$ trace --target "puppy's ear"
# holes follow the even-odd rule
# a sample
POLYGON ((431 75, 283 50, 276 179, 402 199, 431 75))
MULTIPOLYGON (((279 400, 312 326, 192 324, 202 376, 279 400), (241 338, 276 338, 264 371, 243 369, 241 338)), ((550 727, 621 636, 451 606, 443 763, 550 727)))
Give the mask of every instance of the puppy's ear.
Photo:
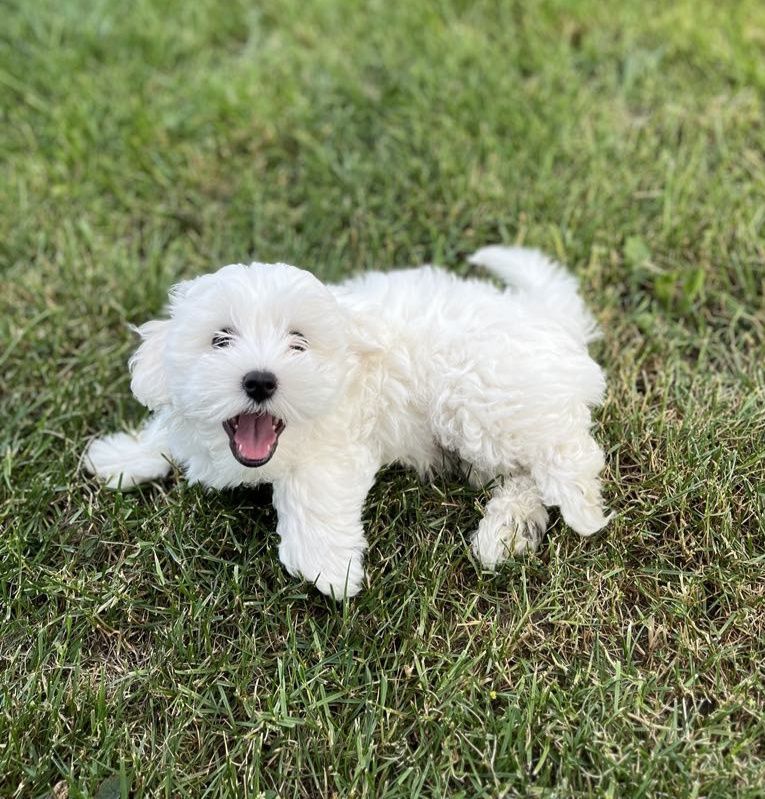
POLYGON ((132 376, 131 389, 136 399, 148 408, 154 410, 169 402, 164 362, 164 353, 170 324, 169 320, 152 320, 134 329, 144 339, 129 361, 129 368, 132 376))
POLYGON ((345 327, 348 344, 351 350, 359 355, 375 355, 385 352, 388 348, 382 326, 371 323, 368 315, 347 312, 345 316, 345 327))

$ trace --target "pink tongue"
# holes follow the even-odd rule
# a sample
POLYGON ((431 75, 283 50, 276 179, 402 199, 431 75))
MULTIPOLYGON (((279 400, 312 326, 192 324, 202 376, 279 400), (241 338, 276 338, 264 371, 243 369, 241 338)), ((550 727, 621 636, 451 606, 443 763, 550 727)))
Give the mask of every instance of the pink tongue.
POLYGON ((234 440, 238 451, 246 460, 262 460, 268 456, 277 438, 273 423, 273 418, 270 414, 266 413, 261 415, 245 414, 240 415, 237 429, 234 435, 234 440))

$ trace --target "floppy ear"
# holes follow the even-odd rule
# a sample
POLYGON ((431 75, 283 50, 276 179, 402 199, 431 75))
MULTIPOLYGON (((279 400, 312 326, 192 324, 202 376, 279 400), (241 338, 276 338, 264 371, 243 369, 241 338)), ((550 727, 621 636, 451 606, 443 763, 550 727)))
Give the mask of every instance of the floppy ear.
POLYGON ((389 344, 385 339, 385 330, 380 324, 370 324, 369 316, 346 311, 344 322, 348 345, 352 351, 362 356, 375 355, 386 352, 389 348, 389 344))
POLYGON ((139 347, 129 360, 129 368, 132 376, 131 389, 137 400, 151 410, 155 410, 162 405, 169 402, 164 362, 164 353, 170 320, 152 320, 135 329, 143 340, 139 347))

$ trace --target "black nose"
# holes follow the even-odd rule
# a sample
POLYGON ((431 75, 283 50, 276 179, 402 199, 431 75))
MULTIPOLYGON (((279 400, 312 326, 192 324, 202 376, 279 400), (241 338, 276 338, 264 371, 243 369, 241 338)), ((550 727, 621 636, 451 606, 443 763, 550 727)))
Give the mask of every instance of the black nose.
POLYGON ((256 401, 261 402, 271 397, 277 389, 277 381, 276 377, 273 373, 266 371, 250 371, 242 378, 242 386, 247 395, 252 399, 256 401))

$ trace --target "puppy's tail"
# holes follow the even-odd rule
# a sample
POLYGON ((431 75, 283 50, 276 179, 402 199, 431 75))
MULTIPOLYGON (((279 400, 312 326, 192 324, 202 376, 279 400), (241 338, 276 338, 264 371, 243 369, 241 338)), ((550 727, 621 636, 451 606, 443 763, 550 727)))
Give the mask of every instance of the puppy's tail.
POLYGON ((579 294, 576 278, 565 269, 538 250, 529 248, 494 245, 481 248, 467 259, 470 264, 485 268, 518 293, 527 294, 534 301, 542 305, 556 317, 561 324, 586 343, 599 337, 598 327, 579 294))

